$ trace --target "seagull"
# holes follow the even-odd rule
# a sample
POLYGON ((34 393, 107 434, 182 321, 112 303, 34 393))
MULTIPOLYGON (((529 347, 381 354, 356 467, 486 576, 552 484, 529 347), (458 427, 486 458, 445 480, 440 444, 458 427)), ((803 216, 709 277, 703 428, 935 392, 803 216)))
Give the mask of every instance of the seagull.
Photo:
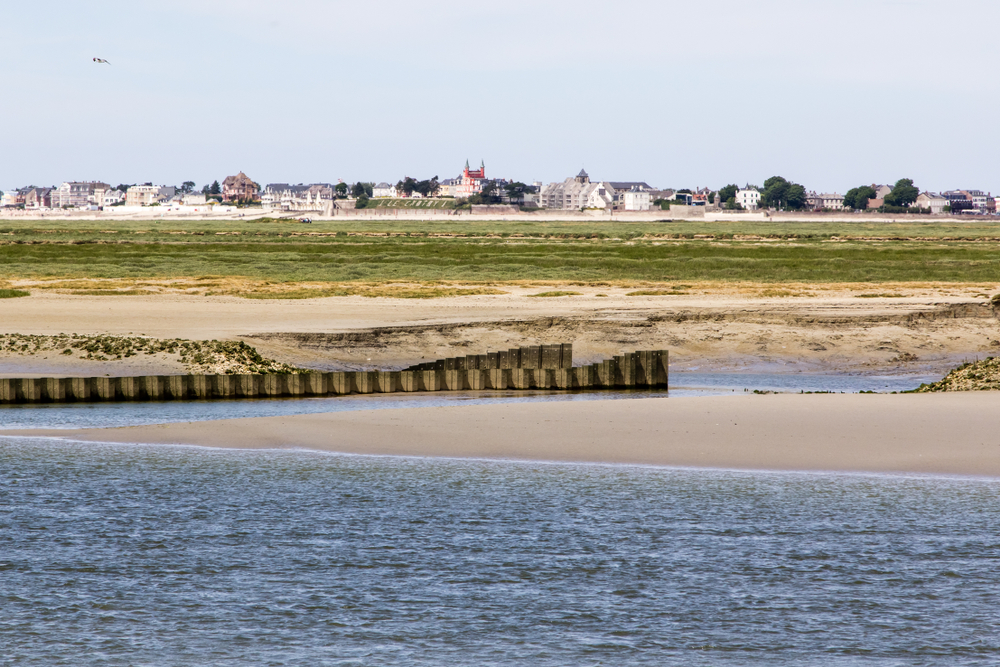
POLYGON ((110 65, 110 62, 104 59, 95 57, 94 59, 93 57, 93 62, 101 64, 101 63, 110 65))

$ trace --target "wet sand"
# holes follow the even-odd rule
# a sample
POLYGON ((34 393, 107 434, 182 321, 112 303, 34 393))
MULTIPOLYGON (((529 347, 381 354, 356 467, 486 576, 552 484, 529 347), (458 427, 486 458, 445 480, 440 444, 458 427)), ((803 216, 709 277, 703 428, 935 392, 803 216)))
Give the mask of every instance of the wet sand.
POLYGON ((893 395, 753 395, 515 404, 348 412, 105 429, 4 431, 0 434, 56 437, 77 440, 130 443, 183 444, 229 448, 299 448, 357 454, 608 463, 736 469, 923 473, 1000 477, 1000 431, 996 427, 1000 391, 949 394, 893 395))

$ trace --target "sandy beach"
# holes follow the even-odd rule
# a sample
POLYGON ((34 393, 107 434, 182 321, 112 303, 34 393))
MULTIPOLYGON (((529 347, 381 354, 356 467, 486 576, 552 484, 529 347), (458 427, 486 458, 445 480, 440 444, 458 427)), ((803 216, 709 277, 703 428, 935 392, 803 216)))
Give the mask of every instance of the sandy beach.
MULTIPOLYGON (((965 360, 1000 351, 1000 336, 996 315, 977 286, 880 286, 879 292, 893 291, 893 297, 858 298, 874 289, 871 285, 785 286, 783 291, 796 296, 767 296, 762 286, 694 285, 689 295, 633 296, 623 287, 568 287, 579 295, 554 298, 532 298, 545 287, 521 285, 502 287, 506 294, 417 299, 349 297, 279 300, 169 294, 118 297, 70 295, 38 290, 29 298, 6 300, 0 320, 0 333, 133 335, 163 338, 242 340, 277 361, 319 370, 399 369, 422 361, 526 345, 573 342, 575 364, 586 364, 635 349, 669 349, 673 369, 862 372, 944 373, 965 360)), ((47 355, 0 354, 0 376, 104 375, 140 375, 184 372, 176 358, 145 356, 102 362, 77 360, 54 351, 47 355)))
POLYGON ((884 472, 1000 476, 1000 438, 994 416, 1000 406, 1000 391, 951 394, 900 395, 752 395, 501 404, 477 406, 363 411, 89 430, 1 431, 3 435, 40 436, 99 442, 182 444, 230 448, 299 448, 355 454, 634 464, 735 469, 884 472))

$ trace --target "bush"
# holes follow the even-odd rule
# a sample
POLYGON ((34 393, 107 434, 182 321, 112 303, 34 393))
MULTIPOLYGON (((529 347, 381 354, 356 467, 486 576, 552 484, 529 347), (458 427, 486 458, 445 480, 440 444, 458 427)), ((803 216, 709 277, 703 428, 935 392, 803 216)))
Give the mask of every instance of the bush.
POLYGON ((355 207, 357 209, 364 209, 368 207, 370 199, 367 195, 363 194, 356 198, 355 207))
POLYGON ((0 289, 0 298, 9 298, 26 297, 30 295, 30 292, 24 290, 10 289, 0 289))

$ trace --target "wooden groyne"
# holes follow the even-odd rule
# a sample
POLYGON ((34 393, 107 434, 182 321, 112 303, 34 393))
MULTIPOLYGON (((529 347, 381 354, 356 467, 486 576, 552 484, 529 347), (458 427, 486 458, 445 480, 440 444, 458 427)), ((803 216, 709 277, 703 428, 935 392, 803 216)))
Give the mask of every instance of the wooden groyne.
POLYGON ((253 375, 189 375, 70 378, 0 378, 0 404, 132 401, 193 400, 251 398, 304 397, 403 392, 552 389, 566 390, 638 388, 666 388, 668 383, 668 353, 664 350, 630 352, 587 366, 572 367, 572 344, 524 347, 500 352, 444 359, 417 365, 401 371, 364 371, 253 375))

